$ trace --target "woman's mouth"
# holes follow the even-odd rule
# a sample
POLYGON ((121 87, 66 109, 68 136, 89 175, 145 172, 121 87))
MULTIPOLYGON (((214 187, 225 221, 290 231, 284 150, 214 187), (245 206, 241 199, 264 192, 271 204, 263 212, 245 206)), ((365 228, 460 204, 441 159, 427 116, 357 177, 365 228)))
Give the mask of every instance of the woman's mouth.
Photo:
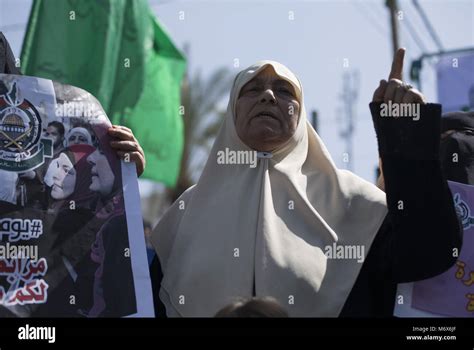
POLYGON ((263 111, 258 113, 251 119, 269 120, 275 120, 279 121, 279 119, 273 112, 267 111, 263 111))

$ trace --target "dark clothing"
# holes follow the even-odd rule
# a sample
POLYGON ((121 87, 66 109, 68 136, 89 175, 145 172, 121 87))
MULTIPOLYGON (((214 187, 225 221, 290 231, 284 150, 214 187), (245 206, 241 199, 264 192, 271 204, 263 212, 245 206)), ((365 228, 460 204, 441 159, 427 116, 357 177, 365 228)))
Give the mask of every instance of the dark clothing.
POLYGON ((102 230, 102 234, 105 251, 102 285, 104 298, 106 302, 106 308, 101 315, 103 317, 121 317, 130 315, 137 312, 136 298, 130 254, 125 253, 130 249, 128 236, 127 223, 125 215, 121 215, 111 218, 105 225, 102 230))
POLYGON ((469 112, 452 112, 444 114, 441 120, 441 132, 451 132, 441 139, 440 150, 440 157, 442 170, 445 177, 449 180, 465 184, 474 185, 474 111, 469 112))
POLYGON ((31 317, 79 317, 78 309, 91 302, 92 283, 86 288, 78 289, 76 279, 82 275, 93 275, 93 271, 87 263, 90 259, 90 248, 94 240, 95 234, 99 224, 91 210, 82 207, 72 210, 66 207, 61 209, 56 213, 51 214, 52 226, 43 237, 39 245, 39 255, 47 259, 48 269, 45 280, 48 285, 48 298, 47 303, 38 305, 36 309, 32 312, 31 317), (85 271, 87 267, 89 271, 85 271))
POLYGON ((462 231, 457 218, 451 193, 441 172, 439 155, 441 106, 436 104, 421 105, 421 118, 417 121, 405 117, 397 118, 383 118, 379 116, 380 105, 373 103, 370 105, 378 140, 379 153, 381 157, 389 212, 378 232, 356 282, 341 312, 340 317, 354 316, 359 317, 389 317, 393 315, 397 284, 425 279, 438 275, 450 268, 457 260, 453 255, 453 249, 461 247, 462 231))
MULTIPOLYGON (((11 49, 7 40, 4 35, 0 31, 0 73, 11 74, 21 74, 19 70, 15 65, 15 59, 11 49)), ((4 94, 1 90, 0 94, 4 94)))
POLYGON ((469 130, 474 131, 474 111, 470 111, 466 112, 462 111, 458 111, 456 112, 450 112, 443 114, 441 121, 441 133, 445 132, 449 130, 469 130))
MULTIPOLYGON (((421 119, 417 121, 404 117, 399 118, 379 117, 380 105, 373 102, 370 106, 378 140, 379 153, 382 160, 387 197, 388 213, 371 246, 358 277, 341 312, 339 317, 389 317, 393 315, 397 284, 424 279, 440 274, 450 268, 457 261, 453 254, 453 248, 460 250, 462 231, 457 218, 451 194, 446 181, 442 176, 439 159, 440 126, 441 106, 436 104, 421 106, 421 119)), ((155 311, 158 317, 165 315, 164 307, 160 301, 158 295, 162 274, 159 262, 156 256, 151 266, 152 287, 154 295, 155 311)))
POLYGON ((98 226, 94 220, 84 218, 83 222, 89 223, 91 227, 86 225, 72 236, 62 237, 59 246, 59 254, 51 254, 49 258, 56 260, 49 263, 55 267, 54 277, 61 278, 56 287, 52 289, 47 303, 41 305, 31 317, 88 317, 94 302, 94 293, 99 293, 105 304, 104 309, 97 315, 92 317, 122 317, 137 313, 133 275, 130 255, 125 252, 129 247, 127 224, 125 215, 118 215, 105 222, 98 233, 98 226), (91 259, 91 246, 98 243, 97 239, 104 248, 103 264, 101 269, 99 264, 91 259), (77 275, 73 277, 62 259, 66 258, 71 267, 77 275), (99 283, 98 288, 94 291, 94 283, 99 283), (71 305, 71 296, 74 296, 74 303, 71 305), (97 276, 98 281, 94 281, 97 276))
POLYGON ((153 259, 155 255, 156 254, 154 249, 147 246, 146 250, 147 252, 147 259, 149 266, 153 260, 153 259))

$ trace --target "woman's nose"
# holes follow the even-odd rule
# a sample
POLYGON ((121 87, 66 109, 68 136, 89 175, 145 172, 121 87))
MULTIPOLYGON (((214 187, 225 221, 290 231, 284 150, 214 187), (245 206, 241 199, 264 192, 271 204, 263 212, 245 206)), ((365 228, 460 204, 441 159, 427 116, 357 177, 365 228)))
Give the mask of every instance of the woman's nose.
POLYGON ((277 103, 276 102, 276 99, 274 94, 272 90, 270 89, 266 89, 262 94, 260 101, 261 103, 265 103, 269 102, 273 104, 277 103))

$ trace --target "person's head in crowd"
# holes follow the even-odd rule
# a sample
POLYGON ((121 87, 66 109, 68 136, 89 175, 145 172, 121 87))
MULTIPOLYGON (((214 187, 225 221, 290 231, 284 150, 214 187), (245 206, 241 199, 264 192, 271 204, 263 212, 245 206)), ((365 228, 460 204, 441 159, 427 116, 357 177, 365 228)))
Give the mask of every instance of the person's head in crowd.
MULTIPOLYGON (((441 167, 444 176, 448 180, 471 185, 474 185, 474 111, 466 112, 459 111, 446 113, 442 116, 441 121, 440 159, 441 167)), ((377 185, 380 189, 385 190, 384 179, 381 160, 379 160, 380 175, 377 179, 377 185)))
POLYGON ((76 127, 71 129, 70 129, 67 133, 65 137, 65 145, 66 147, 77 144, 84 144, 93 145, 92 138, 90 133, 87 129, 80 127, 76 127))
POLYGON ((63 142, 65 130, 63 125, 62 123, 57 121, 54 121, 49 123, 44 133, 44 136, 53 140, 53 145, 54 149, 57 149, 63 142))
POLYGON ((215 317, 222 318, 287 318, 288 314, 284 308, 279 304, 277 300, 271 297, 255 297, 247 299, 239 299, 223 308, 216 313, 215 317))
POLYGON ((444 114, 441 120, 441 133, 440 156, 441 165, 444 176, 449 180, 470 185, 474 185, 474 111, 468 112, 451 112, 444 114))
POLYGON ((90 182, 91 165, 87 162, 87 157, 95 151, 94 147, 87 145, 72 145, 61 152, 58 157, 56 162, 52 162, 49 167, 53 167, 52 172, 53 184, 51 190, 51 197, 57 201, 75 199, 90 198, 93 193, 89 190, 90 182))

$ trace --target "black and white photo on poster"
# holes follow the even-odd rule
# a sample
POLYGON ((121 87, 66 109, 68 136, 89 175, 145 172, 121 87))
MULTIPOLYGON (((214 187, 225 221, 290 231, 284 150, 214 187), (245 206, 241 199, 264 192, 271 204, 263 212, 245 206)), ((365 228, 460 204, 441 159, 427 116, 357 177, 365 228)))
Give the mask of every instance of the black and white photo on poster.
POLYGON ((153 305, 139 200, 138 185, 134 163, 121 161, 110 147, 110 141, 107 131, 111 124, 98 101, 84 90, 44 79, 13 75, 0 74, 0 180, 2 184, 0 194, 0 317, 96 317, 153 316, 153 305))

